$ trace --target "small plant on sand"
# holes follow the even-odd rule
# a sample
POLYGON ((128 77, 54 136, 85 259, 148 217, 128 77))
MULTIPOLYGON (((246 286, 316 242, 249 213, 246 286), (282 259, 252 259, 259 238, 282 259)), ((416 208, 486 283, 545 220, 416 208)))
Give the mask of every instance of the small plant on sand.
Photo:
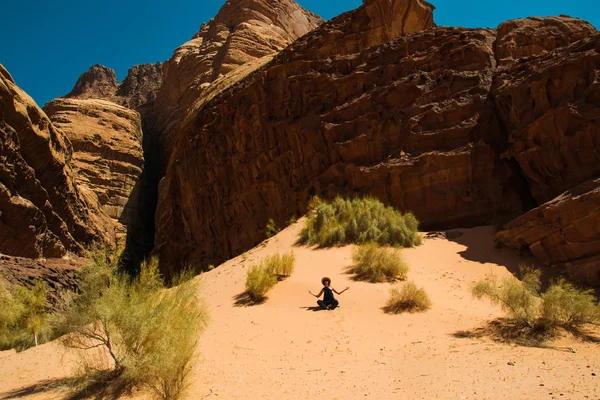
POLYGON ((419 288, 414 282, 407 282, 400 288, 390 288, 390 297, 387 302, 386 307, 386 312, 393 314, 398 314, 404 312, 422 312, 428 310, 431 306, 431 300, 423 288, 419 288))
POLYGON ((242 261, 245 262, 247 261, 249 257, 247 252, 244 252, 242 255, 242 261))
POLYGON ((139 276, 131 277, 116 271, 116 255, 104 250, 93 255, 93 263, 81 268, 79 293, 65 298, 57 318, 57 325, 64 331, 72 332, 62 337, 62 343, 71 348, 84 350, 82 354, 86 368, 84 372, 88 377, 97 376, 101 366, 102 356, 92 350, 100 348, 111 358, 113 367, 112 378, 125 387, 148 387, 158 399, 178 399, 182 397, 190 370, 197 339, 207 320, 207 313, 196 296, 197 286, 190 273, 179 274, 173 281, 176 286, 167 290, 158 271, 158 261, 153 259, 142 264, 139 276))
POLYGON ((313 245, 317 244, 323 247, 327 247, 347 243, 362 243, 373 242, 404 247, 411 247, 421 244, 421 237, 418 232, 418 221, 412 213, 403 214, 391 207, 383 205, 380 201, 372 198, 353 199, 349 200, 338 197, 331 202, 324 202, 320 201, 310 205, 305 227, 301 232, 301 242, 313 245))
POLYGON ((268 222, 266 226, 266 238, 270 238, 276 235, 280 230, 277 226, 273 218, 269 218, 268 222))
POLYGON ((500 281, 493 277, 475 284, 472 289, 474 297, 479 298, 486 297, 494 303, 499 304, 511 320, 527 328, 542 332, 552 332, 559 327, 566 329, 578 329, 587 324, 600 324, 600 309, 591 291, 579 289, 563 280, 553 283, 545 292, 541 294, 541 271, 527 266, 520 266, 520 280, 510 276, 500 281))
POLYGON ((277 284, 278 280, 291 276, 294 270, 295 264, 295 254, 291 252, 282 255, 278 253, 264 258, 259 265, 253 265, 248 271, 246 281, 246 292, 253 302, 258 302, 264 299, 265 295, 271 288, 277 284))
POLYGON ((382 282, 406 279, 409 268, 398 249, 386 247, 382 247, 375 243, 368 243, 356 247, 353 252, 352 256, 354 264, 350 271, 355 274, 357 279, 372 282, 382 282))
POLYGON ((281 278, 289 277, 293 273, 295 265, 295 256, 293 252, 290 252, 283 255, 276 253, 263 259, 261 265, 263 265, 267 271, 271 274, 281 278))
POLYGON ((14 348, 22 350, 50 339, 51 332, 47 310, 47 284, 39 279, 32 287, 20 287, 10 290, 6 281, 0 277, 0 349, 14 348))
POLYGON ((247 275, 245 286, 246 286, 246 291, 251 300, 255 302, 258 302, 264 299, 266 293, 277 284, 277 277, 274 275, 262 265, 254 265, 249 268, 247 275))
POLYGON ((296 223, 298 219, 296 215, 294 215, 290 217, 287 222, 289 224, 287 225, 292 225, 296 223))

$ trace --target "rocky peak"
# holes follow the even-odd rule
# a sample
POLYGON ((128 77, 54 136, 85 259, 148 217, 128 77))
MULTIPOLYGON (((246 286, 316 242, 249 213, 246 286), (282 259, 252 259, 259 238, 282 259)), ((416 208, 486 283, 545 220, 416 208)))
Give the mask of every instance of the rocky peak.
POLYGON ((71 92, 64 96, 66 98, 107 100, 123 106, 135 109, 146 102, 154 100, 162 81, 162 63, 148 64, 137 65, 129 69, 127 76, 121 83, 117 83, 116 75, 113 69, 100 65, 94 65, 86 72, 81 75, 71 92))
POLYGON ((178 134, 181 124, 208 100, 237 82, 269 61, 273 56, 299 38, 320 25, 323 19, 304 9, 293 0, 228 0, 216 16, 207 23, 202 25, 200 30, 192 39, 176 49, 171 59, 166 62, 163 71, 164 82, 157 96, 154 106, 157 130, 161 132, 161 137, 164 160, 168 160, 173 141, 178 134))
POLYGON ((561 15, 562 16, 544 18, 534 17, 511 20, 501 24, 497 29, 496 54, 500 65, 506 65, 521 58, 535 56, 567 46, 579 40, 589 37, 597 32, 594 26, 588 22, 577 18, 561 15))
POLYGON ((364 9, 369 18, 369 26, 372 31, 370 35, 370 40, 375 44, 385 43, 401 34, 418 32, 435 26, 433 19, 433 12, 435 8, 432 4, 422 0, 363 0, 364 5, 364 9))
POLYGON ((116 75, 113 69, 97 64, 92 66, 89 70, 82 74, 77 81, 74 87, 65 97, 70 98, 94 98, 103 99, 113 96, 117 89, 117 82, 116 75))

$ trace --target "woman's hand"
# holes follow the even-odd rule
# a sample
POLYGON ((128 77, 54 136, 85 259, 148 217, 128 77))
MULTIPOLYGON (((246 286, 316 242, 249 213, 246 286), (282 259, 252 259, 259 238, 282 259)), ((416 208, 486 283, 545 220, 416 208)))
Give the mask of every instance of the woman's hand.
POLYGON ((308 293, 311 294, 311 295, 316 297, 316 295, 314 295, 309 289, 308 293))

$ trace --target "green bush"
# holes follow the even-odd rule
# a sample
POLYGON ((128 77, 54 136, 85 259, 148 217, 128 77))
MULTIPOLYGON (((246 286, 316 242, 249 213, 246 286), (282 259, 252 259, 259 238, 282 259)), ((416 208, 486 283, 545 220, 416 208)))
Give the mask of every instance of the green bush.
POLYGON ((485 297, 490 299, 492 303, 500 305, 504 311, 508 313, 510 318, 529 327, 534 327, 539 310, 540 300, 538 295, 540 287, 540 279, 541 271, 524 266, 520 266, 520 270, 522 281, 512 277, 505 278, 502 282, 498 282, 497 277, 492 277, 484 281, 480 281, 473 286, 472 291, 473 296, 479 299, 485 297))
POLYGON ((361 243, 374 242, 396 246, 409 247, 421 244, 421 238, 418 232, 418 221, 412 213, 403 214, 391 207, 387 207, 378 200, 371 198, 366 198, 349 200, 338 197, 330 203, 312 199, 305 226, 301 232, 301 241, 308 244, 328 247, 345 243, 361 243))
POLYGON ((22 350, 50 339, 52 333, 49 322, 49 315, 47 311, 47 284, 39 279, 32 287, 20 287, 10 290, 6 281, 0 277, 0 349, 14 348, 18 350, 22 350))
POLYGON ((278 280, 291 276, 295 267, 295 256, 293 252, 282 255, 278 253, 264 258, 259 265, 254 265, 249 268, 246 280, 246 292, 253 302, 258 302, 264 299, 265 295, 271 288, 277 284, 278 280))
POLYGON ((254 265, 249 268, 247 275, 245 286, 246 286, 246 291, 251 300, 255 302, 258 302, 264 299, 265 295, 270 289, 276 285, 278 280, 276 276, 271 273, 264 265, 254 265))
POLYGON ((263 259, 261 263, 269 273, 278 277, 289 277, 293 273, 295 265, 295 256, 293 252, 290 252, 283 255, 276 253, 263 259))
POLYGON ((277 226, 275 222, 272 218, 269 218, 268 222, 266 226, 266 234, 267 238, 270 238, 276 235, 280 230, 277 226))
POLYGON ((586 324, 596 324, 600 322, 600 310, 591 291, 581 290, 563 280, 553 284, 542 294, 540 282, 541 271, 525 266, 520 266, 521 281, 513 277, 506 278, 500 282, 494 277, 476 283, 471 290, 475 298, 487 297, 495 304, 499 304, 508 315, 510 319, 526 327, 542 331, 552 331, 559 327, 567 329, 579 328, 586 324))
POLYGON ((596 300, 592 290, 582 290, 563 280, 552 284, 542 296, 541 320, 544 325, 549 328, 560 326, 567 329, 580 327, 586 324, 596 324, 600 323, 600 307, 594 303, 596 300))
POLYGON ((386 312, 394 314, 398 314, 404 312, 422 312, 428 310, 431 306, 431 301, 423 288, 419 288, 414 282, 406 282, 400 289, 396 288, 390 288, 390 297, 386 305, 386 312))
MULTIPOLYGON (((135 278, 116 272, 116 257, 106 252, 99 252, 93 256, 93 262, 82 268, 79 275, 80 293, 66 297, 57 316, 56 323, 60 330, 72 332, 60 338, 63 344, 72 348, 86 350, 103 347, 114 361, 114 375, 126 387, 149 387, 157 398, 168 399, 177 399, 182 397, 190 370, 197 339, 207 321, 207 312, 197 297, 197 281, 191 280, 191 273, 184 273, 174 279, 175 286, 167 290, 158 271, 158 262, 155 258, 142 264, 139 276, 135 278)), ((98 372, 97 352, 86 351, 82 353, 87 375, 92 376, 98 372)))
POLYGON ((375 243, 369 243, 359 246, 354 249, 352 257, 355 265, 351 268, 351 272, 355 274, 357 279, 373 282, 378 282, 393 281, 399 279, 406 279, 409 268, 407 264, 404 260, 399 250, 387 247, 381 247, 375 243))

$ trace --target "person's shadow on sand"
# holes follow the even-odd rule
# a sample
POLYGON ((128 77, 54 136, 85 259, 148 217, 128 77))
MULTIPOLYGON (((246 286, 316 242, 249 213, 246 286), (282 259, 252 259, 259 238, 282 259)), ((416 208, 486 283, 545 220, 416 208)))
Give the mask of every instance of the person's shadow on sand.
POLYGON ((304 309, 307 311, 311 311, 315 312, 320 311, 324 311, 326 310, 322 310, 320 307, 316 306, 305 307, 307 306, 299 308, 304 309))

